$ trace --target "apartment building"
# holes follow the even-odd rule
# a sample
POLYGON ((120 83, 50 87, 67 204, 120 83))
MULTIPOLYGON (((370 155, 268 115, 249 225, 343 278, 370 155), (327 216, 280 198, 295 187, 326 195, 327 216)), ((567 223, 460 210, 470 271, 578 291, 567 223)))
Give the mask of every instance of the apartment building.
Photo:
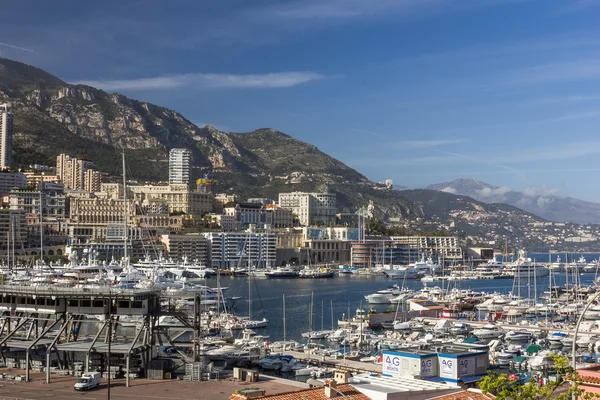
POLYGON ((12 149, 13 127, 13 113, 9 109, 8 104, 0 104, 0 169, 6 170, 10 169, 12 162, 12 149))
POLYGON ((336 195, 331 193, 316 193, 293 192, 289 193, 280 193, 278 204, 281 208, 290 209, 297 217, 300 225, 305 226, 316 224, 328 225, 336 222, 336 195))
POLYGON ((213 206, 213 195, 210 193, 201 193, 190 190, 188 185, 182 184, 171 184, 166 186, 148 185, 128 186, 129 198, 133 199, 136 203, 141 204, 145 202, 161 201, 168 204, 170 214, 185 214, 190 216, 196 220, 200 220, 204 214, 212 212, 213 206))
POLYGON ((208 265, 210 253, 209 241, 203 235, 195 233, 197 234, 167 234, 161 235, 160 239, 166 250, 169 258, 182 262, 186 257, 189 262, 195 262, 204 265, 208 265))
POLYGON ((201 234, 207 239, 210 244, 210 262, 212 267, 217 268, 231 268, 239 266, 246 267, 252 266, 261 268, 268 267, 274 267, 276 264, 276 235, 272 233, 227 232, 208 232, 201 234))

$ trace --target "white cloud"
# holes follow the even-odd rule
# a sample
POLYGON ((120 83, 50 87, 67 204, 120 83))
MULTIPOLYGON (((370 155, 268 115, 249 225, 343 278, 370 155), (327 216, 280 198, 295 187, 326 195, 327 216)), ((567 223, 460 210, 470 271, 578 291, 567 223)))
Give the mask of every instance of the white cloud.
POLYGON ((447 187, 442 189, 441 191, 444 192, 455 194, 457 193, 457 190, 449 186, 447 187))
POLYGON ((0 42, 0 46, 2 46, 6 47, 23 51, 33 53, 35 53, 35 51, 27 48, 10 44, 2 42, 0 42))
POLYGON ((368 1, 360 0, 302 0, 298 1, 288 1, 274 7, 268 7, 262 10, 264 16, 273 16, 281 20, 303 20, 313 23, 317 20, 345 20, 363 18, 372 16, 389 15, 400 16, 418 14, 416 15, 461 11, 465 11, 476 8, 493 6, 506 3, 518 2, 523 0, 487 0, 483 2, 479 0, 463 0, 459 1, 451 0, 372 0, 368 1))
POLYGON ((512 190, 508 187, 504 187, 492 188, 486 187, 475 191, 480 195, 480 196, 485 198, 498 197, 505 197, 503 196, 512 190))
POLYGON ((325 78, 325 76, 315 72, 307 71, 303 72, 284 72, 261 74, 247 74, 243 75, 208 73, 195 73, 161 76, 157 77, 119 80, 84 80, 73 83, 82 84, 99 88, 109 91, 122 90, 159 90, 186 87, 207 88, 286 88, 325 78))
POLYGON ((533 198, 543 196, 548 196, 555 195, 559 193, 559 190, 555 188, 550 188, 543 186, 529 186, 531 187, 526 187, 522 192, 524 196, 533 198))
POLYGON ((536 202, 537 206, 542 209, 546 208, 547 206, 553 202, 553 199, 545 197, 539 197, 536 202))

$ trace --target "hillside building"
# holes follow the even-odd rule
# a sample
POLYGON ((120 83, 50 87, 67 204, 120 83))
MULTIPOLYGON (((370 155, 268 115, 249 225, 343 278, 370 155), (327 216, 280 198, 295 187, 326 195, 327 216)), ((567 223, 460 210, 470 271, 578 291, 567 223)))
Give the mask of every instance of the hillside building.
POLYGON ((203 235, 197 234, 165 234, 160 237, 161 242, 164 246, 169 258, 181 262, 185 259, 189 262, 194 262, 203 265, 208 265, 210 252, 209 245, 209 241, 203 235))
POLYGON ((178 184, 189 185, 190 183, 191 152, 189 149, 181 148, 173 148, 169 154, 169 184, 178 184))
POLYGON ((303 226, 307 226, 315 224, 329 225, 336 222, 336 195, 331 193, 316 193, 292 192, 290 193, 279 193, 278 205, 283 208, 289 209, 297 216, 299 224, 303 226))
POLYGON ((6 170, 10 169, 12 162, 12 149, 13 127, 13 113, 9 110, 9 106, 6 104, 0 104, 0 169, 6 170))
POLYGON ((95 165, 90 161, 80 159, 64 154, 57 155, 56 170, 56 175, 59 181, 64 185, 65 189, 78 190, 84 190, 89 193, 92 193, 101 189, 101 176, 100 172, 95 170, 95 165))
POLYGON ((259 268, 272 267, 276 266, 276 235, 272 233, 227 232, 208 232, 201 234, 207 239, 210 244, 210 262, 212 267, 225 269, 239 266, 246 267, 255 267, 259 268))
MULTIPOLYGON (((191 190, 187 184, 170 184, 166 186, 150 185, 143 185, 129 186, 127 191, 131 194, 127 196, 132 199, 138 204, 143 204, 145 201, 150 202, 157 201, 167 203, 170 215, 177 214, 184 214, 189 216, 198 221, 207 213, 213 212, 213 195, 210 193, 202 193, 191 190)), ((114 197, 118 192, 118 188, 117 191, 112 191, 114 197)), ((108 190, 108 186, 103 187, 108 190)))
POLYGON ((0 172, 0 196, 5 196, 9 194, 11 190, 16 189, 25 189, 27 186, 27 179, 25 175, 21 173, 0 172))

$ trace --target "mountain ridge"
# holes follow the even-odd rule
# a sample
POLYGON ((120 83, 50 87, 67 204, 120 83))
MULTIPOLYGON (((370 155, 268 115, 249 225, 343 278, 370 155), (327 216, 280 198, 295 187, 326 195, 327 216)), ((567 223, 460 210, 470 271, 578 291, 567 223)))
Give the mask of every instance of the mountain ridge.
MULTIPOLYGON (((516 209, 506 210, 460 196, 429 191, 424 192, 398 191, 371 181, 359 172, 319 150, 317 146, 299 140, 273 128, 260 128, 248 133, 223 132, 211 126, 200 127, 173 110, 130 98, 118 93, 109 93, 84 85, 72 85, 38 68, 6 59, 0 59, 0 102, 10 102, 15 115, 13 152, 17 167, 40 162, 54 165, 56 154, 65 153, 94 161, 100 169, 116 177, 120 175, 120 153, 124 148, 133 176, 142 181, 164 181, 167 177, 168 151, 174 147, 187 147, 193 151, 193 179, 211 171, 221 192, 235 192, 242 197, 268 197, 276 199, 279 192, 328 190, 336 193, 340 211, 364 208, 373 199, 376 218, 409 228, 414 232, 427 232, 443 230, 450 234, 462 234, 452 226, 463 226, 474 235, 483 237, 487 234, 484 227, 470 222, 474 217, 493 222, 496 212, 502 222, 519 224, 518 220, 543 220, 516 209)), ((503 228, 498 231, 511 233, 503 228)))
POLYGON ((583 225, 590 224, 600 224, 600 204, 582 200, 567 196, 559 196, 545 189, 528 188, 522 192, 513 190, 504 186, 497 186, 469 178, 461 178, 448 182, 444 182, 427 186, 426 189, 436 190, 455 194, 464 195, 489 204, 494 203, 506 203, 539 216, 549 221, 562 222, 570 222, 583 225))

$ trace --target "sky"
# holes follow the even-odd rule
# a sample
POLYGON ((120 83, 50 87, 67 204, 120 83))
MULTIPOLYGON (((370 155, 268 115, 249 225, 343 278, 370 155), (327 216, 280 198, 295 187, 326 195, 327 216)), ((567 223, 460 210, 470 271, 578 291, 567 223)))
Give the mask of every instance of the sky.
POLYGON ((467 177, 518 190, 533 190, 597 201, 600 194, 600 183, 596 178, 600 171, 600 24, 600 0, 203 0, 141 1, 21 0, 4 3, 0 11, 0 56, 33 64, 71 83, 84 83, 173 109, 200 126, 208 124, 225 131, 244 132, 270 126, 312 144, 376 181, 392 179, 395 186, 417 187, 467 177))

